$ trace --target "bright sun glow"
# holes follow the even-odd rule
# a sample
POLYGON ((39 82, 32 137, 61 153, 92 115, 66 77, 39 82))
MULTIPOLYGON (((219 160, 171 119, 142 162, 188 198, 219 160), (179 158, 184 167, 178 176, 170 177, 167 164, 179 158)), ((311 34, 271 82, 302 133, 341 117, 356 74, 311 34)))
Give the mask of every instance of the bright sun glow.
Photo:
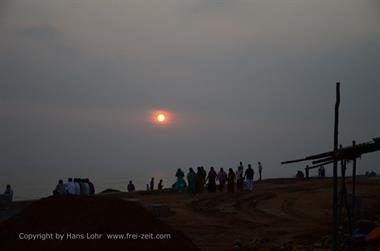
POLYGON ((162 127, 166 127, 172 124, 173 122, 174 115, 170 112, 166 110, 157 110, 159 109, 150 111, 149 120, 149 122, 155 125, 162 127))
POLYGON ((157 119, 159 122, 163 122, 167 119, 166 118, 164 114, 161 114, 157 115, 157 119))

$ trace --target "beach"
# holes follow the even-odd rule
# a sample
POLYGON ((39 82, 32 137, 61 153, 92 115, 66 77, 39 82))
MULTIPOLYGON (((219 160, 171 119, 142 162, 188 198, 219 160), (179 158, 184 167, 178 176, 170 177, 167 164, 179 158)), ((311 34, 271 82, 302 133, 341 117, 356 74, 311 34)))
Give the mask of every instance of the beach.
MULTIPOLYGON (((193 242, 196 247, 206 251, 231 250, 235 241, 247 242, 255 240, 263 247, 290 245, 311 246, 330 234, 332 217, 331 212, 331 179, 327 178, 323 179, 314 178, 307 180, 285 179, 273 179, 255 183, 253 192, 239 192, 232 193, 224 192, 193 194, 175 192, 169 189, 161 191, 143 191, 131 193, 112 191, 92 196, 94 202, 99 202, 95 208, 85 210, 95 211, 107 206, 107 202, 102 201, 106 198, 139 205, 162 224, 182 233, 193 242)), ((380 178, 359 177, 357 191, 361 206, 360 216, 364 218, 375 219, 380 216, 380 197, 378 193, 380 186, 380 178)), ((16 202, 13 208, 18 209, 17 204, 25 210, 18 214, 23 215, 24 211, 33 206, 39 201, 26 203, 16 202)), ((121 220, 126 219, 131 215, 122 214, 118 210, 106 213, 113 215, 121 220)), ((86 231, 95 234, 97 230, 86 227, 86 231)), ((7 222, 12 222, 17 216, 1 223, 0 228, 7 222)), ((149 232, 149 226, 145 226, 142 231, 149 232)), ((76 226, 79 230, 83 230, 79 222, 76 226)), ((350 179, 348 179, 348 191, 350 191, 350 179)), ((27 221, 23 227, 29 227, 27 221)), ((135 219, 140 215, 132 215, 135 219)), ((132 224, 140 224, 137 220, 132 224)), ((114 242, 106 242, 112 246, 114 242)), ((74 213, 68 210, 68 215, 74 213)), ((62 204, 62 207, 71 205, 62 204)), ((62 214, 61 217, 70 217, 62 214)), ((59 223, 64 225, 64 220, 59 223)), ((89 224, 84 221, 84 225, 89 224)))

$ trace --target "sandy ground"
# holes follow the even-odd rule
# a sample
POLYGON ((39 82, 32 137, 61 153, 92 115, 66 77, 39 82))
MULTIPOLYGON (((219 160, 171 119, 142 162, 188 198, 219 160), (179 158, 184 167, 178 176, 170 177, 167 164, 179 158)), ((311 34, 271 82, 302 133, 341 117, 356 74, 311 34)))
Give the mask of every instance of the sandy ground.
MULTIPOLYGON (((182 231, 193 240, 204 251, 225 250, 230 250, 235 240, 248 241, 254 239, 258 239, 277 244, 292 242, 299 244, 311 244, 330 233, 331 214, 332 180, 328 179, 295 180, 291 179, 276 179, 256 183, 253 192, 231 193, 205 193, 192 195, 169 192, 140 192, 135 194, 119 193, 111 195, 124 198, 135 198, 148 208, 155 203, 169 206, 176 213, 172 216, 160 217, 164 222, 182 231)), ((361 197, 362 211, 366 217, 380 216, 380 178, 358 178, 357 195, 361 197)), ((351 189, 349 179, 347 189, 351 189)))
MULTIPOLYGON (((331 214, 332 179, 324 179, 299 180, 291 179, 274 179, 256 183, 253 192, 230 193, 224 192, 195 194, 191 195, 186 193, 182 194, 170 191, 163 191, 127 193, 117 192, 99 196, 108 196, 137 201, 150 210, 153 204, 160 204, 168 207, 176 213, 172 215, 159 218, 174 228, 184 232, 197 246, 206 251, 222 250, 231 250, 235 240, 249 241, 255 238, 271 244, 279 244, 291 242, 299 244, 311 244, 319 240, 330 232, 331 214)), ((358 177, 357 194, 361 198, 362 212, 366 218, 380 217, 380 178, 358 177)), ((13 203, 12 208, 17 211, 26 206, 29 202, 13 203)), ((348 180, 348 190, 350 191, 350 180, 348 180)))

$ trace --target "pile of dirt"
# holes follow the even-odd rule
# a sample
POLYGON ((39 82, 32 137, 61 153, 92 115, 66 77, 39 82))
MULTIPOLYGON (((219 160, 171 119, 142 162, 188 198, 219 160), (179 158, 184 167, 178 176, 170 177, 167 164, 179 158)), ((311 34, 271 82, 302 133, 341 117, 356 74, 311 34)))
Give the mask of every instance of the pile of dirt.
POLYGON ((100 196, 86 197, 51 197, 39 200, 31 205, 14 217, 5 221, 0 224, 0 250, 93 250, 177 250, 192 251, 200 249, 195 246, 192 241, 181 232, 174 229, 155 218, 140 205, 136 203, 120 199, 100 196), (112 239, 106 234, 124 234, 126 239, 118 240, 112 239), (57 233, 64 236, 62 240, 57 239, 57 233), (27 240, 23 238, 36 238, 36 240, 27 240), (169 234, 159 236, 155 234, 169 234), (96 236, 95 240, 89 239, 96 236), (131 235, 126 237, 127 232, 131 235), (98 236, 91 235, 96 233, 98 236))

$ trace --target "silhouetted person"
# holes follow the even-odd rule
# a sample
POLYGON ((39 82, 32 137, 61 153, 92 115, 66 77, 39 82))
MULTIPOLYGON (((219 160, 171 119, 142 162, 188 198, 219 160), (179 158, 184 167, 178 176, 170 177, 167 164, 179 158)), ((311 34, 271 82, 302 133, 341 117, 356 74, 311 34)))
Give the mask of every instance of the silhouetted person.
POLYGON ((309 166, 306 166, 305 171, 305 175, 307 180, 309 177, 309 166))
POLYGON ((56 196, 65 196, 66 194, 66 187, 64 183, 63 184, 63 180, 59 180, 58 183, 55 188, 53 192, 53 195, 56 196))
POLYGON ((324 166, 321 166, 318 170, 318 176, 322 178, 323 177, 325 177, 325 170, 324 166))
POLYGON ((325 170, 324 166, 321 166, 321 176, 324 177, 326 176, 325 171, 325 170))
POLYGON ((236 176, 232 168, 229 168, 228 179, 228 184, 227 188, 228 192, 234 192, 235 188, 235 180, 236 176))
POLYGON ((199 165, 197 168, 196 176, 197 174, 196 181, 196 192, 198 193, 202 191, 202 187, 201 183, 202 185, 201 176, 201 169, 199 165))
POLYGON ((75 193, 76 195, 80 195, 80 189, 79 178, 74 178, 73 182, 74 180, 75 189, 75 193))
POLYGON ((89 193, 90 195, 94 195, 95 193, 95 188, 93 183, 87 178, 86 177, 86 181, 89 186, 89 193))
POLYGON ((150 191, 153 191, 154 189, 154 179, 152 176, 149 186, 150 191))
POLYGON ((195 193, 197 190, 197 175, 193 169, 191 168, 189 168, 189 173, 187 174, 188 188, 188 189, 190 193, 195 193))
POLYGON ((240 162, 240 166, 239 164, 238 169, 236 173, 237 185, 237 190, 239 191, 243 191, 244 187, 244 168, 242 164, 242 162, 240 162))
POLYGON ((6 187, 6 189, 2 195, 0 197, 0 203, 4 203, 5 204, 9 203, 13 201, 13 190, 12 190, 10 185, 8 184, 6 187))
POLYGON ((303 172, 299 170, 298 172, 297 170, 296 178, 299 179, 303 179, 304 177, 304 173, 303 172))
POLYGON ((80 195, 84 195, 86 191, 85 191, 86 189, 84 185, 83 179, 79 178, 78 179, 79 186, 80 190, 80 194, 79 192, 80 195))
POLYGON ((134 192, 135 191, 135 187, 133 183, 131 182, 133 181, 129 181, 129 183, 127 187, 128 192, 134 192))
POLYGON ((185 175, 183 171, 179 168, 176 173, 177 180, 175 186, 176 189, 181 192, 185 191, 186 185, 186 181, 185 183, 184 177, 185 175))
POLYGON ((217 176, 217 177, 219 181, 219 191, 223 191, 225 186, 225 184, 227 180, 227 173, 222 169, 224 168, 220 168, 220 170, 217 176))
POLYGON ((247 189, 248 191, 252 191, 253 189, 254 170, 252 169, 251 164, 248 164, 248 167, 246 171, 245 170, 245 174, 244 176, 246 179, 247 189))
POLYGON ((217 176, 216 172, 215 172, 213 167, 210 167, 210 170, 207 177, 208 181, 208 191, 211 192, 216 192, 216 180, 217 176))
POLYGON ((201 170, 203 185, 202 183, 203 189, 205 187, 206 183, 207 172, 206 171, 203 166, 201 166, 201 170))
POLYGON ((88 182, 87 183, 87 179, 82 179, 83 187, 83 195, 90 195, 90 186, 88 182))
POLYGON ((158 184, 158 190, 162 190, 163 188, 163 181, 161 178, 158 184))
POLYGON ((75 196, 76 194, 76 192, 75 183, 74 183, 72 178, 68 178, 68 182, 66 184, 66 189, 67 195, 71 196, 75 196))
POLYGON ((262 168, 261 162, 258 162, 259 172, 259 179, 261 182, 262 178, 262 172, 263 166, 262 168))

